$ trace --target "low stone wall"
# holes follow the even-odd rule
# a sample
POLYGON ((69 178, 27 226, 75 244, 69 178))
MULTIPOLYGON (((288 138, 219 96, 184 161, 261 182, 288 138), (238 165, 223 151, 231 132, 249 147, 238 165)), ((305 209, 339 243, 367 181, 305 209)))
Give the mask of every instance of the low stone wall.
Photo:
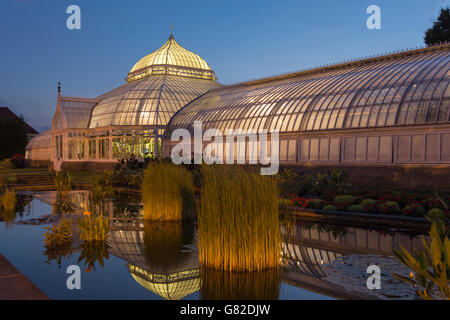
POLYGON ((342 170, 347 174, 350 183, 354 185, 361 186, 407 189, 422 189, 431 190, 450 191, 450 165, 438 165, 434 166, 426 165, 350 165, 334 164, 332 165, 295 165, 289 166, 283 165, 280 169, 290 168, 299 173, 306 174, 316 174, 328 170, 332 170, 336 167, 342 170))

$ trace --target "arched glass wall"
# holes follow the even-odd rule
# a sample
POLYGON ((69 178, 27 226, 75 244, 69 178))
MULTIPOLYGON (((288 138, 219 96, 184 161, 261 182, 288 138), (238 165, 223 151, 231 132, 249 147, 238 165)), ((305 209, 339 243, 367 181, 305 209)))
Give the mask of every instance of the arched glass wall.
POLYGON ((215 128, 223 131, 227 129, 258 130, 278 130, 283 133, 296 132, 308 132, 339 129, 380 127, 449 122, 450 89, 448 85, 450 80, 450 57, 447 49, 421 53, 407 54, 390 57, 369 63, 352 63, 348 66, 318 73, 307 72, 285 80, 270 80, 259 83, 230 86, 210 92, 189 104, 175 115, 169 124, 168 135, 176 128, 186 128, 192 130, 193 121, 202 121, 204 130, 215 128))

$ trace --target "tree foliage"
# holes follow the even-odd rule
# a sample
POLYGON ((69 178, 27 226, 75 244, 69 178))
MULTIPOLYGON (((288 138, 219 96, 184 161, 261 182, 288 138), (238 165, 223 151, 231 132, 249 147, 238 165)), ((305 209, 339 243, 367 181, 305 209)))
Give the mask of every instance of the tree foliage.
POLYGON ((27 143, 27 133, 24 120, 22 118, 16 119, 7 118, 5 119, 0 119, 0 160, 7 158, 11 158, 15 154, 24 154, 27 143))
POLYGON ((426 45, 432 45, 444 42, 450 41, 450 8, 442 8, 439 16, 431 28, 426 31, 425 34, 424 41, 426 45))

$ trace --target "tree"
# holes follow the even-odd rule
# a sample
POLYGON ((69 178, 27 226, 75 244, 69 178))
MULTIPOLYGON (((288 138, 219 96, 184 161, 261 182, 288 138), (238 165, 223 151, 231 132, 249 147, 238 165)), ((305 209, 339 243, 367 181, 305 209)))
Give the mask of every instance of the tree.
POLYGON ((434 23, 432 28, 428 29, 425 33, 424 41, 427 46, 432 45, 444 42, 450 41, 450 8, 448 7, 444 9, 442 7, 438 19, 434 23))
POLYGON ((24 120, 21 118, 16 119, 12 118, 0 119, 0 160, 7 158, 11 158, 15 154, 20 154, 24 155, 27 142, 27 132, 24 120))

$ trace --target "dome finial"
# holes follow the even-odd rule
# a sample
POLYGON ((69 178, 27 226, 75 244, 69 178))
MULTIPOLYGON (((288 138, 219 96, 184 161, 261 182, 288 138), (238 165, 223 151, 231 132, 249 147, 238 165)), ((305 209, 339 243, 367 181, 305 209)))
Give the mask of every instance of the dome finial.
POLYGON ((172 25, 171 24, 170 29, 171 29, 169 39, 174 39, 173 34, 173 30, 174 26, 172 25))
POLYGON ((61 82, 58 82, 58 93, 61 93, 61 82))

